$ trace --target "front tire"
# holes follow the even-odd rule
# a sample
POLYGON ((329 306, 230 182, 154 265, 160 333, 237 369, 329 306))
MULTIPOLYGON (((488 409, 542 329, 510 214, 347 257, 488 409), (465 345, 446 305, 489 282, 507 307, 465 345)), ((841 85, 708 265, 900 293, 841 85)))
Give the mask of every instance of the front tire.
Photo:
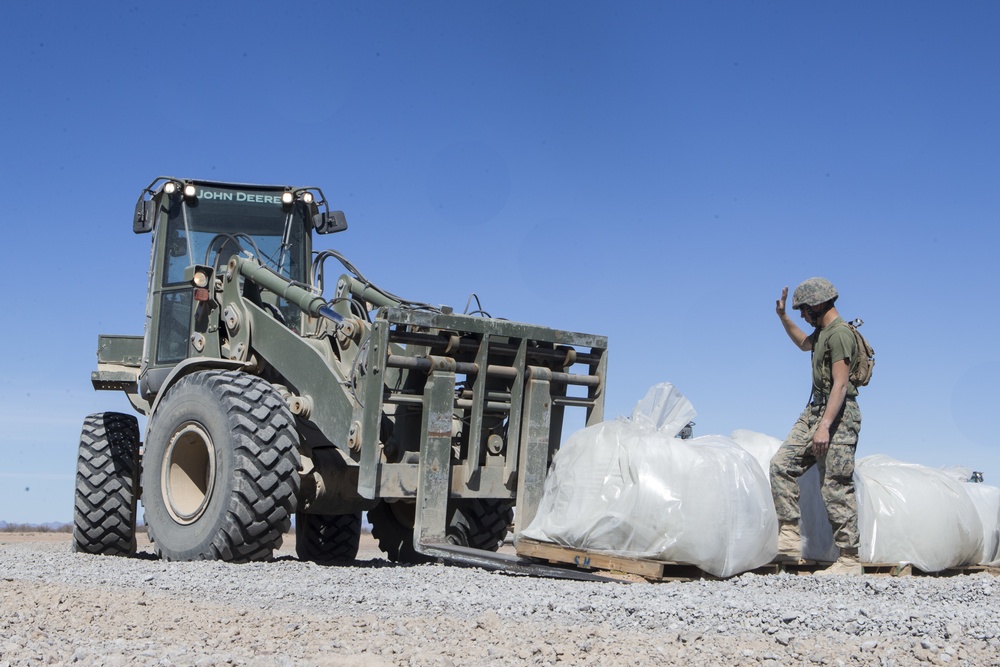
POLYGON ((96 554, 126 556, 134 554, 136 550, 135 525, 139 475, 139 430, 135 416, 113 412, 90 414, 84 421, 80 439, 76 480, 74 510, 73 545, 75 551, 96 554))
POLYGON ((281 544, 283 534, 289 530, 296 507, 299 484, 297 447, 299 442, 293 418, 280 394, 264 380, 241 372, 201 371, 184 377, 169 389, 151 420, 143 461, 143 502, 146 522, 157 553, 167 560, 217 560, 243 562, 268 559, 281 544))

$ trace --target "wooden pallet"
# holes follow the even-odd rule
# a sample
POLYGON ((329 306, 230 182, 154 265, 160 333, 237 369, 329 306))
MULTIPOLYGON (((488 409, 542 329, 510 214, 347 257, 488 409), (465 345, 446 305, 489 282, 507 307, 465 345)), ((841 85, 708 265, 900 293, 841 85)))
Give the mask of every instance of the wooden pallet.
MULTIPOLYGON (((861 563, 862 571, 865 575, 898 577, 903 576, 942 577, 972 574, 979 572, 987 572, 1000 576, 1000 569, 977 565, 963 566, 932 572, 924 571, 907 562, 884 562, 882 563, 861 563)), ((804 561, 799 563, 773 563, 755 570, 756 573, 769 572, 775 573, 806 574, 814 574, 823 570, 833 563, 825 561, 804 561)))
MULTIPOLYGON (((598 571, 607 576, 624 581, 690 581, 707 579, 716 580, 720 578, 703 571, 694 565, 684 563, 650 560, 590 551, 551 543, 521 538, 516 543, 516 553, 522 557, 546 561, 550 564, 559 565, 590 571, 598 571)), ((908 563, 862 563, 862 570, 865 575, 897 576, 952 576, 986 571, 996 575, 1000 574, 1000 569, 981 566, 970 566, 954 568, 938 572, 924 572, 908 563)), ((830 562, 814 561, 801 561, 797 563, 771 563, 749 571, 756 574, 775 574, 784 573, 805 575, 814 574, 829 566, 830 562)))
MULTIPOLYGON (((774 574, 783 573, 803 575, 810 575, 821 571, 833 564, 828 561, 801 561, 797 563, 773 563, 758 569, 774 574)), ((862 573, 868 575, 897 576, 908 576, 914 573, 911 565, 907 563, 862 563, 862 573)))
POLYGON ((625 581, 690 581, 702 579, 719 579, 691 564, 651 560, 590 551, 522 538, 516 544, 517 554, 523 557, 542 560, 554 565, 563 565, 586 570, 597 570, 608 576, 625 581))
POLYGON ((980 572, 988 572, 996 576, 1000 574, 1000 570, 986 566, 974 565, 957 567, 935 572, 925 572, 911 565, 910 564, 911 574, 915 576, 929 576, 942 577, 972 574, 980 572))

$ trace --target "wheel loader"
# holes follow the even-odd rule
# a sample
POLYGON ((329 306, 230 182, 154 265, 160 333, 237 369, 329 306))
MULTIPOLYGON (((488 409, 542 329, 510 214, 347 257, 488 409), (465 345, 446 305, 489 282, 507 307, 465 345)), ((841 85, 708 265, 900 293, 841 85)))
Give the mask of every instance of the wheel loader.
POLYGON ((242 563, 270 558, 294 523, 299 558, 324 563, 355 559, 365 511, 381 549, 394 561, 420 562, 434 559, 517 569, 494 553, 510 529, 527 526, 533 517, 568 414, 582 416, 581 427, 603 420, 607 338, 531 325, 407 300, 378 287, 336 250, 313 251, 313 234, 334 234, 348 228, 344 213, 332 210, 320 188, 254 185, 159 177, 139 194, 132 231, 152 236, 144 335, 99 335, 94 389, 123 391, 136 411, 147 418, 143 434, 134 415, 108 411, 85 418, 79 448, 73 532, 75 550, 97 554, 134 554, 138 500, 156 553, 168 560, 215 559, 242 563))

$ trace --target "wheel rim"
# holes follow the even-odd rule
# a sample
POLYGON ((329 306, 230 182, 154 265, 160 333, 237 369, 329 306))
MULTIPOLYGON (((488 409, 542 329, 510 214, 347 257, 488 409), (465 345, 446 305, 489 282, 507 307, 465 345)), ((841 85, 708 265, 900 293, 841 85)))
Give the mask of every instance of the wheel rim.
POLYGON ((176 522, 185 525, 195 522, 204 512, 212 496, 216 467, 214 446, 211 437, 198 423, 185 423, 173 435, 165 451, 162 469, 161 489, 165 506, 169 514, 176 522))

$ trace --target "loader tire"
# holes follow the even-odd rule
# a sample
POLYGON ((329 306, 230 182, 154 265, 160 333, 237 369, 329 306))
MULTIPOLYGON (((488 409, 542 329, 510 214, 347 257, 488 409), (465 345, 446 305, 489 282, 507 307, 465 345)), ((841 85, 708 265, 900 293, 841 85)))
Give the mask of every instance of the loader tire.
POLYGON ((324 515, 310 514, 299 512, 296 516, 295 524, 296 530, 296 552, 299 559, 323 564, 340 561, 348 561, 356 559, 359 550, 361 530, 361 513, 337 515, 324 515))
POLYGON ((80 439, 75 489, 73 543, 74 551, 94 554, 127 556, 136 552, 135 529, 139 474, 139 430, 135 416, 113 412, 91 414, 84 420, 80 439))
MULTIPOLYGON (((454 501, 450 508, 446 540, 452 544, 493 551, 497 550, 504 540, 513 516, 510 501, 483 499, 454 501)), ((372 526, 372 534, 391 561, 406 563, 424 563, 435 560, 416 551, 413 545, 414 515, 415 507, 413 503, 396 502, 392 503, 381 502, 367 513, 372 526)))
POLYGON ((168 390, 151 419, 143 460, 143 503, 147 525, 158 556, 168 560, 220 560, 232 563, 269 559, 289 528, 296 508, 300 480, 298 472, 298 436, 293 418, 280 394, 264 380, 243 372, 201 371, 184 377, 168 390))
POLYGON ((367 515, 372 527, 372 535, 378 543, 381 550, 386 553, 390 561, 394 562, 415 564, 430 562, 434 560, 417 552, 413 546, 414 518, 414 503, 399 501, 390 503, 383 501, 368 511, 367 515))
POLYGON ((447 534, 448 540, 454 544, 483 550, 496 551, 502 545, 513 519, 513 512, 511 502, 503 500, 478 499, 458 502, 447 534))

